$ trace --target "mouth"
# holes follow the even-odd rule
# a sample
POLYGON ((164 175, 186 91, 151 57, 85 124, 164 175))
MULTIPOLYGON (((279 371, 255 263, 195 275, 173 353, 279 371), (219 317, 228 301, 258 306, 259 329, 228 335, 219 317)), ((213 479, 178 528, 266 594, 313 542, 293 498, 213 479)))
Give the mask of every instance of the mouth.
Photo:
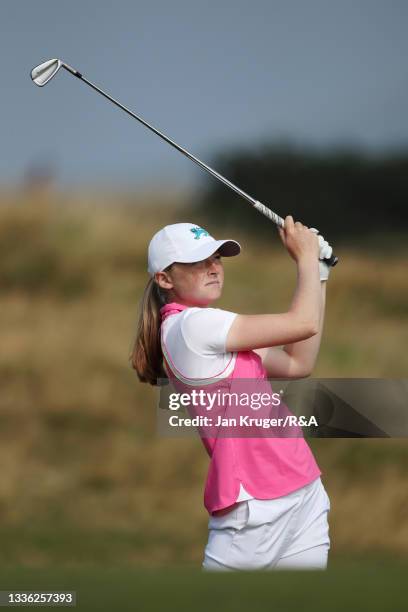
POLYGON ((214 285, 215 284, 219 285, 221 283, 218 281, 211 281, 213 282, 206 283, 206 286, 210 285, 214 285))

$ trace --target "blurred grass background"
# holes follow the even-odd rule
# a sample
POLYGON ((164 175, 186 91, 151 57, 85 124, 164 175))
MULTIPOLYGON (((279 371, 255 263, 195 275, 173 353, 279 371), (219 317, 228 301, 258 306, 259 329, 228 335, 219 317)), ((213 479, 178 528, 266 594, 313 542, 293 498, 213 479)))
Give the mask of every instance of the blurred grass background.
MULTIPOLYGON (((29 190, 3 191, 0 195, 1 403, 0 410, 0 564, 5 576, 13 576, 12 568, 57 568, 119 566, 144 570, 174 567, 199 568, 207 536, 208 517, 202 501, 208 458, 199 440, 158 438, 155 430, 156 390, 139 382, 128 361, 134 337, 139 299, 147 279, 146 248, 153 233, 167 222, 202 221, 189 202, 179 194, 64 193, 29 190)), ((389 251, 369 246, 335 245, 340 261, 328 282, 326 321, 321 350, 313 377, 368 377, 405 378, 408 370, 407 281, 407 243, 400 239, 389 251)), ((323 473, 322 478, 332 503, 329 519, 332 545, 328 562, 334 567, 353 559, 406 559, 408 551, 408 502, 407 483, 408 447, 405 439, 308 439, 323 473)), ((226 276, 225 293, 217 306, 242 313, 279 312, 288 307, 295 286, 296 270, 271 224, 270 245, 239 229, 230 234, 244 246, 239 260, 224 260, 226 276)), ((204 226, 217 236, 216 221, 204 226)))

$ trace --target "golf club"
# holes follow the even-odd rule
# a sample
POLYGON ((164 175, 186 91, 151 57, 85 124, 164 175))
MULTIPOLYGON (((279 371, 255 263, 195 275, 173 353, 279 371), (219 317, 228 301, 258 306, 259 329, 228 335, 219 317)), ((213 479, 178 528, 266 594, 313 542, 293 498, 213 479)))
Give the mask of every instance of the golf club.
MULTIPOLYGON (((187 157, 249 202, 255 208, 278 226, 284 228, 284 219, 260 202, 256 200, 213 169, 194 156, 178 144, 134 113, 84 77, 80 72, 58 59, 51 59, 33 68, 31 72, 31 77, 35 84, 41 87, 47 84, 57 73, 62 68, 63 68, 87 84, 96 91, 137 120, 187 157)), ((333 253, 330 258, 324 259, 325 263, 330 266, 335 266, 339 260, 333 253)))

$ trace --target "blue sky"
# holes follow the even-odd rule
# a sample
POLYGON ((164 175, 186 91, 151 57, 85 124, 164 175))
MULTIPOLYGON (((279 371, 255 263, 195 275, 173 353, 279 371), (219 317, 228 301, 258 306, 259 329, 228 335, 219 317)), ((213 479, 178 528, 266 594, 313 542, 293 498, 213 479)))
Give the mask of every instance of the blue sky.
POLYGON ((170 184, 190 187, 202 179, 203 171, 65 71, 41 90, 32 84, 29 73, 34 64, 58 56, 208 164, 216 152, 238 145, 255 148, 265 142, 284 139, 316 147, 350 143, 375 153, 387 149, 408 148, 408 35, 408 3, 402 0, 273 0, 141 1, 76 0, 72 2, 3 0, 0 25, 0 57, 3 79, 2 92, 0 182, 6 184, 19 182, 34 163, 53 163, 59 185, 104 184, 135 187, 170 184))

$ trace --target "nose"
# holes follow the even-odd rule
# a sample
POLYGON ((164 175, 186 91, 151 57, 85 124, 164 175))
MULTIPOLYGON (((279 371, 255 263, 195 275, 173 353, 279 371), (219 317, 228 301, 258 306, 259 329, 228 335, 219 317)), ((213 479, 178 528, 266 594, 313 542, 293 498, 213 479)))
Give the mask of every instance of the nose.
POLYGON ((206 271, 206 275, 209 280, 212 281, 219 280, 220 278, 221 272, 220 261, 214 258, 211 258, 211 259, 207 261, 206 271))
POLYGON ((215 256, 212 256, 207 259, 207 267, 210 272, 217 272, 220 264, 220 260, 215 256))

